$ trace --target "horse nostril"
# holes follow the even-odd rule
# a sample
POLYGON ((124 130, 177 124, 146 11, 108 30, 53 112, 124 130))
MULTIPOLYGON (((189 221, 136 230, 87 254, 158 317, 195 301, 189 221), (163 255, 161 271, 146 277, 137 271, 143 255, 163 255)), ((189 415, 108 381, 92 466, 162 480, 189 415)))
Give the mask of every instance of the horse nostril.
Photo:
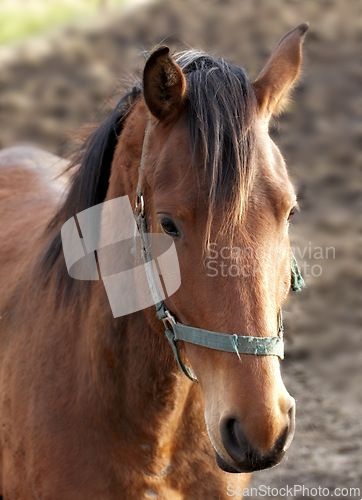
POLYGON ((244 433, 243 432, 239 423, 236 419, 229 418, 222 421, 220 427, 220 431, 221 435, 222 443, 226 451, 231 458, 237 463, 239 463, 247 459, 248 452, 251 452, 251 447, 244 433))
POLYGON ((223 418, 220 423, 220 437, 225 451, 234 464, 232 466, 221 457, 218 458, 218 463, 221 468, 227 472, 235 472, 235 467, 241 472, 250 472, 274 466, 279 462, 290 445, 294 435, 295 425, 295 402, 292 397, 289 401, 285 401, 283 414, 280 417, 280 421, 278 428, 280 432, 279 437, 274 437, 275 441, 269 444, 268 448, 254 448, 246 436, 238 419, 227 417, 223 418))

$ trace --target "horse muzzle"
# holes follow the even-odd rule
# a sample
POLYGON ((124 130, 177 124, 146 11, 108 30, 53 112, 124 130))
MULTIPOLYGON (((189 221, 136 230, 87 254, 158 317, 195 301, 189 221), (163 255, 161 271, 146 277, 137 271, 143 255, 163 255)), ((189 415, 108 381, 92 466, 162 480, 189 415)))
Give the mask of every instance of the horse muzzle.
POLYGON ((227 457, 223 451, 222 455, 215 450, 217 464, 223 471, 231 473, 249 473, 270 468, 276 465, 280 462, 291 443, 295 432, 295 402, 292 398, 292 403, 287 416, 287 424, 271 447, 268 449, 261 450, 255 447, 246 436, 240 423, 237 418, 227 417, 223 418, 220 423, 220 435, 223 448, 227 455, 227 457))

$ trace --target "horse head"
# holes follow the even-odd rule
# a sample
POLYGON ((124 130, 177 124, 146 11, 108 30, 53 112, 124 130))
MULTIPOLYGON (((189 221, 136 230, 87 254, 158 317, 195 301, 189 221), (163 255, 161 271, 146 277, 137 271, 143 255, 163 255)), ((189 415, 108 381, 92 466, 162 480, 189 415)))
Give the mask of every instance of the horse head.
MULTIPOLYGON (((308 26, 304 23, 289 33, 280 41, 256 81, 249 82, 243 69, 196 51, 188 51, 173 57, 164 45, 151 54, 145 66, 143 78, 143 95, 128 118, 117 149, 122 150, 122 141, 137 143, 137 159, 141 146, 139 136, 147 140, 147 151, 139 180, 137 168, 131 176, 125 165, 120 176, 126 176, 132 196, 136 200, 136 185, 141 187, 146 209, 147 228, 155 233, 165 233, 175 243, 181 274, 181 286, 164 304, 180 324, 204 330, 262 338, 276 336, 278 329, 278 314, 290 290, 291 272, 288 223, 296 207, 296 196, 282 156, 267 132, 269 121, 282 107, 300 71, 302 41, 308 26), (146 139, 144 133, 147 119, 149 123, 146 139)), ((206 426, 220 467, 229 472, 248 472, 272 466, 279 462, 291 442, 294 431, 295 402, 283 385, 278 356, 253 356, 210 349, 187 342, 179 342, 182 359, 191 367, 199 382, 205 403, 206 426)), ((155 326, 154 310, 150 322, 155 326)), ((115 152, 114 165, 119 161, 115 152)))

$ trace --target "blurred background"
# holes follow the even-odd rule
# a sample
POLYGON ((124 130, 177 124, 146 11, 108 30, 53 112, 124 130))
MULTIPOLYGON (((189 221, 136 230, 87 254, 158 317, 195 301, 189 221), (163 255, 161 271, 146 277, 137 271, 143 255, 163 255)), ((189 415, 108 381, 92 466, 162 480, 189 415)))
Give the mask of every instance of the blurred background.
MULTIPOLYGON (((107 115, 125 90, 141 75, 147 52, 160 43, 166 43, 173 49, 200 48, 246 68, 250 78, 255 78, 279 39, 288 31, 304 21, 311 22, 304 46, 304 58, 302 78, 285 113, 272 123, 271 133, 286 159, 291 177, 297 188, 301 212, 295 216, 290 230, 292 243, 307 283, 307 288, 301 293, 291 294, 284 308, 287 348, 287 356, 282 366, 286 386, 297 400, 297 419, 296 436, 286 459, 275 469, 254 474, 252 484, 279 487, 296 484, 330 488, 362 487, 362 377, 361 312, 362 282, 361 229, 362 91, 362 3, 357 0, 172 0, 168 1, 84 0, 0 0, 0 148, 29 142, 61 156, 69 156, 77 146, 74 139, 86 123, 98 123, 107 115)), ((347 493, 343 498, 358 498, 347 493)))

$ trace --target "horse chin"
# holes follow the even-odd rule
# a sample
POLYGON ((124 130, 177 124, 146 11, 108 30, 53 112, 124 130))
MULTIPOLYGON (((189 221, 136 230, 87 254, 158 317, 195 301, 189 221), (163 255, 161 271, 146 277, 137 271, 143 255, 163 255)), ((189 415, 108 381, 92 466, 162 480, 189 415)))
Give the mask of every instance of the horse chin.
POLYGON ((242 463, 238 464, 234 463, 232 464, 224 460, 218 453, 214 448, 217 464, 222 471, 230 473, 250 473, 259 471, 275 467, 281 460, 265 460, 257 464, 249 463, 242 463))

